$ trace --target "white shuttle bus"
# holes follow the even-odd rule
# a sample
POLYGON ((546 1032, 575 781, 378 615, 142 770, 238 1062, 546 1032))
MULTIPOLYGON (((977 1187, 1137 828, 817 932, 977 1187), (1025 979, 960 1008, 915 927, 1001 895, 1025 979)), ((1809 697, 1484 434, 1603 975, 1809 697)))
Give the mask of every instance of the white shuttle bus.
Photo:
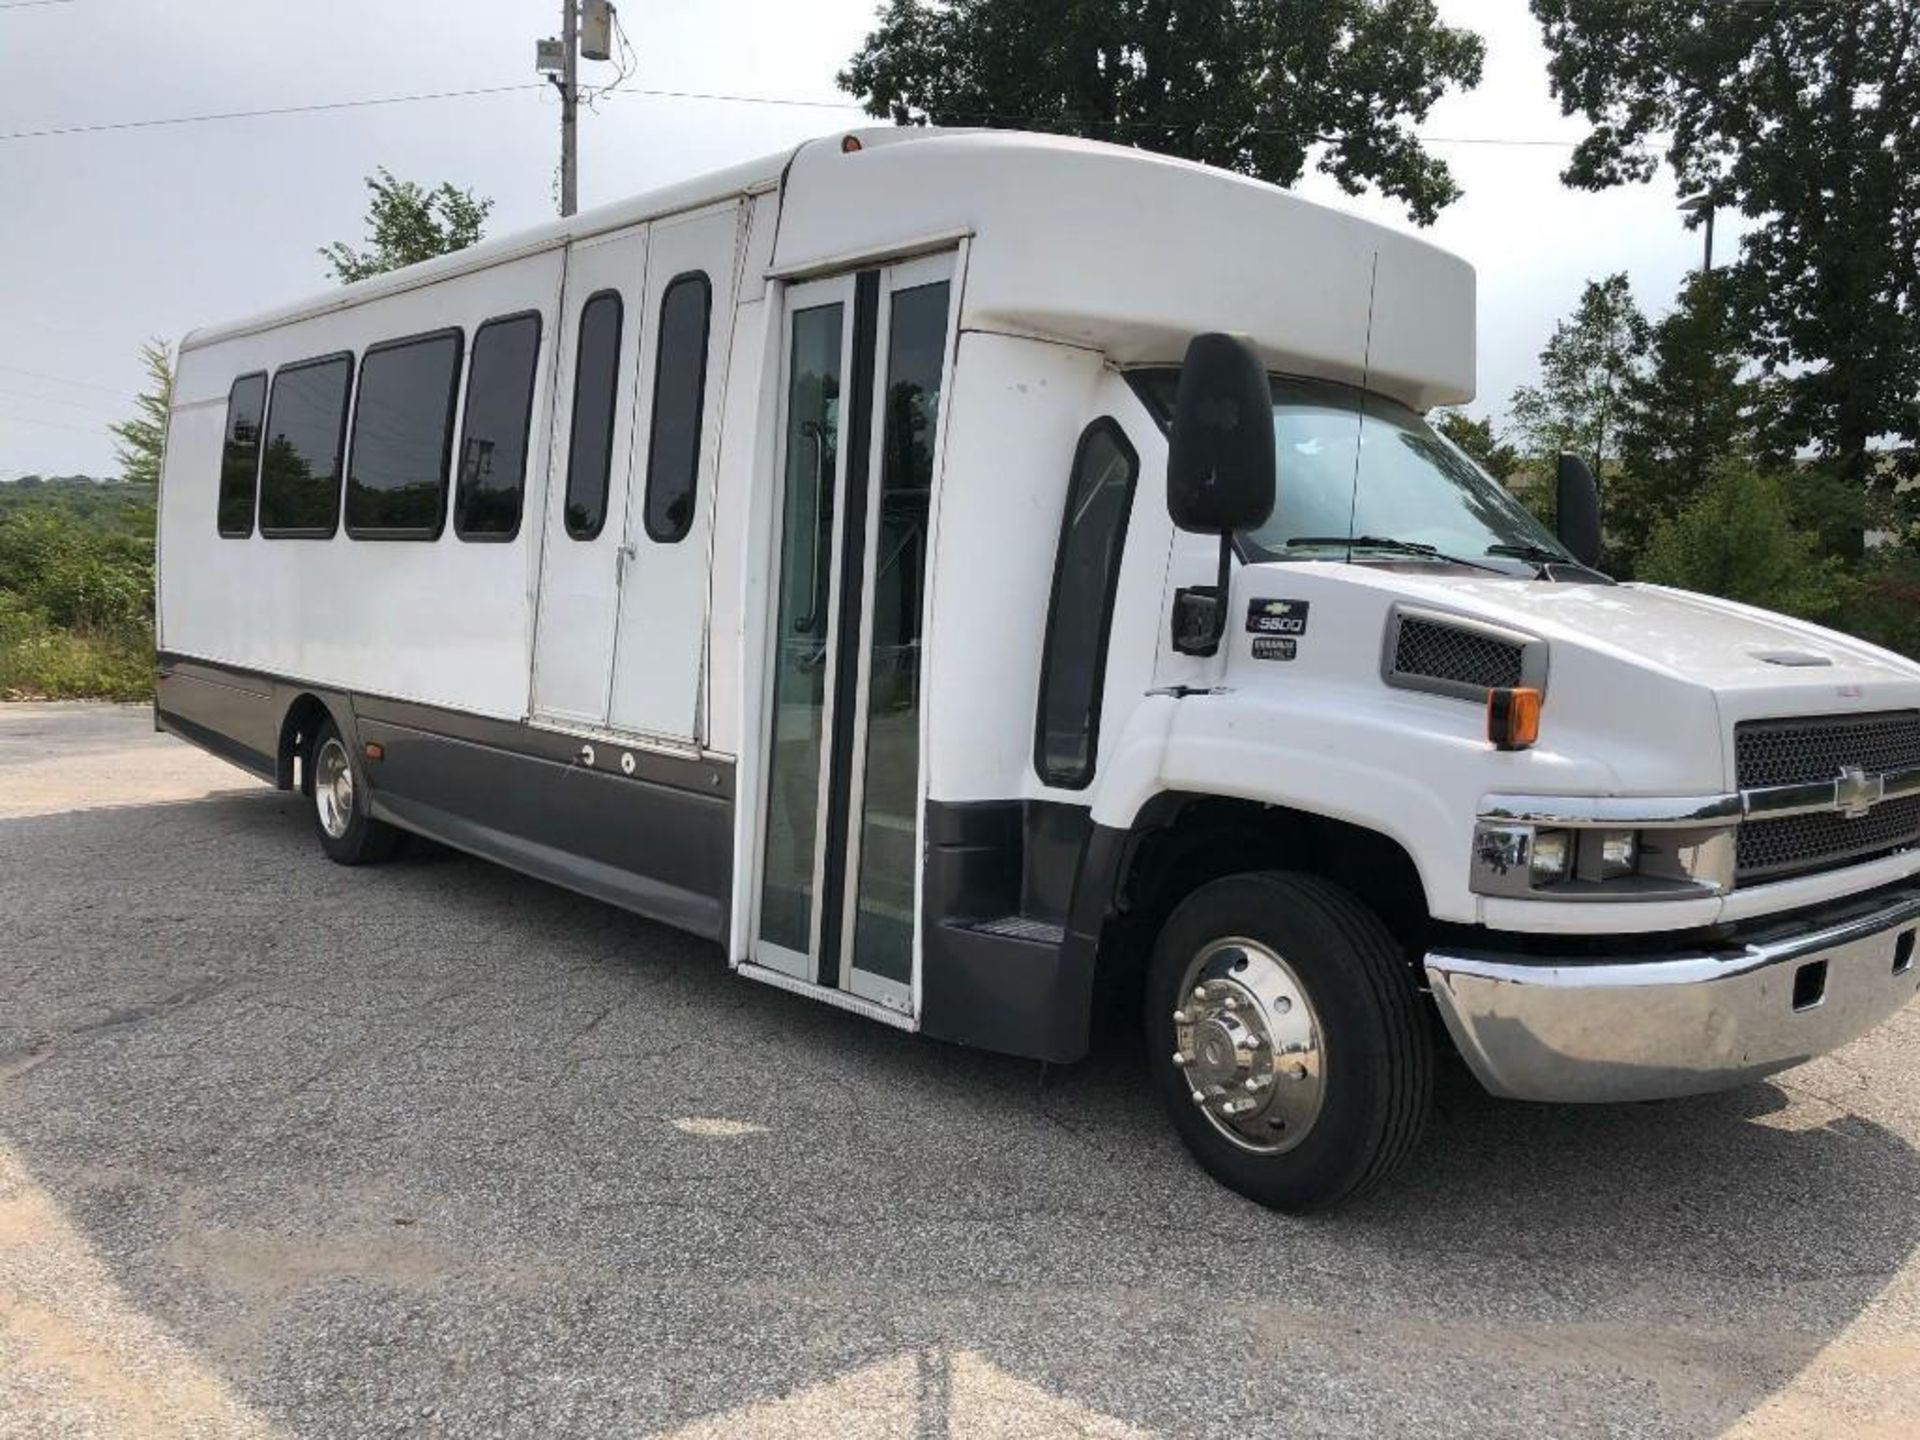
POLYGON ((1234 175, 1120 148, 1022 134, 879 130, 836 137, 189 336, 180 352, 160 505, 157 723, 310 801, 321 847, 346 865, 382 859, 410 831, 716 940, 739 974, 939 1039, 1062 1063, 1084 1054, 1097 994, 1136 997, 1152 1076, 1184 1142, 1218 1179, 1267 1205, 1306 1210, 1357 1195, 1407 1157, 1429 1108, 1436 1051, 1449 1045, 1495 1095, 1558 1102, 1671 1097, 1737 1085, 1833 1049, 1893 1014, 1920 986, 1920 666, 1840 634, 1716 599, 1612 582, 1598 571, 1593 478, 1565 460, 1556 537, 1422 418, 1474 389, 1475 280, 1469 266, 1426 244, 1234 175))

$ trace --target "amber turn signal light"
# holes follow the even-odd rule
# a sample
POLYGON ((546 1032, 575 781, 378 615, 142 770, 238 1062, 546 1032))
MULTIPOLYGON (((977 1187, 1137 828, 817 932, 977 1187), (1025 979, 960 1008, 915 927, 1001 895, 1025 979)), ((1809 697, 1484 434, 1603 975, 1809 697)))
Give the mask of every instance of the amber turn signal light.
POLYGON ((1501 751, 1515 751, 1531 747, 1539 737, 1542 697, 1540 690, 1526 687, 1492 689, 1489 693, 1487 710, 1488 736, 1492 744, 1501 751))
POLYGON ((384 748, 382 744, 370 741, 365 744, 364 751, 366 758, 371 761, 378 761, 384 759, 384 748))

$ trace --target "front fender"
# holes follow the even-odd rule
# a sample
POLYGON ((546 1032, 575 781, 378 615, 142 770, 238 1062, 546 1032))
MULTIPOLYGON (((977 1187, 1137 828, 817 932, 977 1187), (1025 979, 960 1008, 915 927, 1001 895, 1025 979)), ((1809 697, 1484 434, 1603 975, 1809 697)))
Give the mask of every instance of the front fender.
MULTIPOLYGON (((1143 806, 1162 791, 1216 795, 1280 806, 1355 825, 1390 838, 1410 856, 1434 918, 1468 924, 1481 920, 1479 898, 1468 889, 1468 860, 1481 796, 1499 786, 1499 773, 1519 757, 1494 755, 1483 736, 1479 711, 1460 705, 1450 724, 1437 724, 1432 702, 1378 696, 1342 696, 1316 688, 1311 707, 1298 697, 1248 689, 1150 696, 1136 709, 1103 764, 1092 814, 1097 825, 1129 830, 1143 806)), ((1537 750, 1524 758, 1529 768, 1552 774, 1553 788, 1575 794, 1583 787, 1611 788, 1613 778, 1604 765, 1537 750)))

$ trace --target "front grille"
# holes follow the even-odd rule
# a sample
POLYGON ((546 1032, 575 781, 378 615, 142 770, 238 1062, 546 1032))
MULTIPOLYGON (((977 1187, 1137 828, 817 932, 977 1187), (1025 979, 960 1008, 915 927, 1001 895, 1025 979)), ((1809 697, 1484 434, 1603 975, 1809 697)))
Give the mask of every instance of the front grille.
POLYGON ((1741 881, 1808 873, 1901 850, 1920 840, 1920 796, 1882 803, 1865 817, 1850 820, 1836 813, 1817 813, 1748 822, 1739 829, 1737 850, 1737 876, 1741 881))
MULTIPOLYGON (((1902 711, 1741 722, 1735 729, 1736 771, 1741 789, 1829 781, 1853 767, 1871 776, 1920 766, 1920 711, 1902 711)), ((1749 821, 1740 828, 1736 862, 1739 881, 1776 879, 1828 869, 1893 853, 1920 842, 1920 795, 1882 803, 1865 816, 1853 820, 1832 812, 1749 821)))
POLYGON ((1920 766, 1920 710, 1741 722, 1735 730, 1737 780, 1742 789, 1830 780, 1851 766, 1871 775, 1920 766))
POLYGON ((1392 663, 1393 674, 1488 688, 1513 687, 1522 683, 1523 646, 1471 630, 1408 616, 1401 620, 1392 663))

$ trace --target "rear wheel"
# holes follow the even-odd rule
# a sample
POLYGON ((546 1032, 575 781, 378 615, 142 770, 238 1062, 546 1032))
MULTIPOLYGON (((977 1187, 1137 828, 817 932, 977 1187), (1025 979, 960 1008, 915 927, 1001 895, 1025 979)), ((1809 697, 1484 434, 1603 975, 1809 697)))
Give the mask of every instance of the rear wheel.
POLYGON ((371 817, 367 807, 367 788, 359 768, 332 719, 321 723, 308 753, 306 789, 312 800, 314 824, 324 852, 337 863, 348 865, 376 863, 392 855, 403 836, 399 830, 371 817))
POLYGON ((1400 950, 1381 921, 1351 894, 1313 875, 1266 873, 1228 877, 1200 887, 1174 910, 1156 943, 1147 984, 1146 1034, 1156 1086, 1183 1141, 1214 1178, 1262 1204, 1294 1213, 1322 1209, 1360 1195, 1392 1174, 1414 1149, 1431 1104, 1432 1055, 1429 1031, 1400 950))

